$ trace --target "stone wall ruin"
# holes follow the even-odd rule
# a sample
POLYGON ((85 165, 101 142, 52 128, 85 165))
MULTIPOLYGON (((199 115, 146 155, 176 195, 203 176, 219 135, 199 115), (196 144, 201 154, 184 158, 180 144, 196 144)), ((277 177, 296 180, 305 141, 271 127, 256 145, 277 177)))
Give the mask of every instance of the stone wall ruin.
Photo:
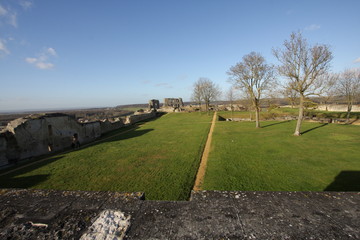
POLYGON ((32 157, 48 154, 49 152, 60 151, 71 147, 75 137, 81 144, 85 144, 94 141, 103 134, 112 131, 156 116, 156 112, 151 112, 128 116, 121 118, 117 121, 111 122, 107 120, 84 123, 77 122, 73 116, 60 113, 31 115, 23 118, 16 119, 8 123, 7 127, 0 132, 0 166, 2 166, 32 157))
POLYGON ((160 105, 159 100, 153 99, 151 100, 149 100, 149 107, 150 111, 152 109, 156 110, 160 108, 160 105))
POLYGON ((184 106, 182 99, 183 98, 165 98, 164 101, 163 107, 168 107, 179 108, 184 106))

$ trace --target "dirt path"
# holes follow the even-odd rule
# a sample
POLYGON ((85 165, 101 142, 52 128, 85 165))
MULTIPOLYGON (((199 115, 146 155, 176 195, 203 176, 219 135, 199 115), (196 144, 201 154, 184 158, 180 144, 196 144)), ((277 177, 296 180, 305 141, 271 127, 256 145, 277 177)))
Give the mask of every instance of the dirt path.
MULTIPOLYGON (((21 165, 18 167, 14 169, 4 172, 0 174, 0 177, 11 173, 27 167, 43 162, 49 160, 54 157, 61 154, 65 154, 74 151, 74 149, 70 149, 72 150, 67 150, 62 152, 58 152, 56 155, 52 155, 35 161, 27 164, 21 165)), ((119 135, 121 135, 134 130, 138 127, 139 124, 135 124, 134 127, 131 128, 122 132, 109 136, 105 138, 102 138, 86 144, 82 145, 80 149, 81 149, 88 146, 105 141, 119 135)))
POLYGON ((209 131, 205 147, 202 155, 200 165, 197 174, 195 182, 193 189, 194 191, 198 191, 201 190, 201 186, 202 186, 206 170, 207 163, 211 145, 213 131, 214 129, 216 120, 217 112, 214 112, 214 113, 211 126, 209 131))

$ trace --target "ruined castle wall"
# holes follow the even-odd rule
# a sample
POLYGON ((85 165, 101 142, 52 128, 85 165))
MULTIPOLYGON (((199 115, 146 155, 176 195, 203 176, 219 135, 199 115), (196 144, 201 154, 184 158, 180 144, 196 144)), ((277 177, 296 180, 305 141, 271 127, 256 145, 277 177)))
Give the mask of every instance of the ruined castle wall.
POLYGON ((71 146, 72 139, 73 133, 79 133, 80 128, 80 124, 74 124, 75 121, 67 116, 62 116, 60 117, 43 118, 33 119, 29 120, 22 124, 17 126, 14 130, 18 147, 20 148, 20 159, 27 158, 32 156, 36 156, 48 153, 50 151, 54 151, 61 150, 67 147, 71 146))
POLYGON ((73 136, 76 134, 81 145, 94 141, 103 134, 120 128, 126 125, 136 123, 156 116, 156 112, 152 112, 135 115, 127 116, 125 120, 121 119, 115 122, 105 121, 101 121, 86 123, 78 123, 75 119, 68 115, 52 116, 44 116, 36 118, 23 118, 17 119, 9 123, 5 130, 0 136, 0 166, 19 160, 46 154, 53 151, 58 151, 70 148, 73 142, 73 136))
POLYGON ((146 120, 152 118, 154 118, 156 116, 156 112, 152 111, 154 112, 146 113, 144 113, 136 115, 131 115, 126 117, 125 124, 129 124, 131 125, 141 121, 146 120))
POLYGON ((101 134, 103 134, 120 128, 124 126, 124 123, 122 119, 119 119, 121 120, 115 122, 111 122, 107 120, 105 121, 101 121, 100 124, 101 130, 101 134))
POLYGON ((6 140, 7 144, 6 149, 6 155, 7 159, 22 159, 45 154, 49 152, 62 150, 71 146, 72 142, 72 138, 74 134, 78 134, 78 138, 81 144, 93 141, 94 140, 101 135, 101 130, 99 122, 84 124, 80 124, 72 118, 68 116, 59 116, 57 117, 46 117, 34 119, 29 119, 17 125, 20 122, 13 122, 9 124, 6 140))
POLYGON ((89 122, 91 123, 87 123, 81 124, 81 131, 79 131, 79 139, 80 143, 86 143, 91 142, 100 137, 103 132, 102 131, 102 127, 100 122, 89 122))

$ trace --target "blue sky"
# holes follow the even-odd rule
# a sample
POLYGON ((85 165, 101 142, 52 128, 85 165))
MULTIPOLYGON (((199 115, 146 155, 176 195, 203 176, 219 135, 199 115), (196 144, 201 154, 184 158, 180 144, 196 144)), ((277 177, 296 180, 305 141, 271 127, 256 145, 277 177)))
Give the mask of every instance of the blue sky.
POLYGON ((162 99, 166 97, 181 97, 186 101, 190 100, 193 83, 200 77, 206 77, 218 84, 224 92, 230 87, 226 72, 230 67, 240 61, 243 56, 253 51, 261 53, 269 63, 277 64, 272 54, 272 48, 281 46, 293 31, 301 31, 304 37, 311 43, 322 43, 330 45, 333 52, 332 70, 336 72, 349 68, 360 68, 360 0, 328 1, 268 1, 199 0, 195 1, 185 0, 177 1, 143 0, 74 1, 66 0, 0 0, 0 111, 9 111, 33 109, 49 109, 112 106, 135 103, 145 103, 150 99, 162 99))

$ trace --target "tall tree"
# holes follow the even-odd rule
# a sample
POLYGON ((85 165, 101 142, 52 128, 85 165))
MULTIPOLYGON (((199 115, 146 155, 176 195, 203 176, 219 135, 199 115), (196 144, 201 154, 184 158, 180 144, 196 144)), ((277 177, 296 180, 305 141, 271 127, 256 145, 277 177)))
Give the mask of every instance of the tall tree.
POLYGON ((301 135, 300 131, 304 113, 304 102, 306 97, 313 95, 320 95, 326 86, 324 83, 324 78, 319 77, 329 71, 330 63, 333 57, 328 45, 318 44, 313 46, 309 46, 306 39, 303 38, 300 32, 298 33, 292 33, 289 40, 284 40, 283 48, 273 49, 274 56, 278 59, 281 64, 278 68, 278 72, 288 80, 288 86, 299 94, 299 113, 297 123, 294 134, 296 137, 301 135))
POLYGON ((349 123, 351 110, 356 98, 360 93, 360 71, 358 70, 350 70, 348 69, 343 72, 340 75, 337 87, 338 94, 344 97, 346 101, 347 105, 347 123, 349 123))
POLYGON ((221 95, 221 91, 220 91, 218 86, 209 79, 207 78, 199 78, 197 82, 194 83, 193 97, 196 97, 196 99, 204 102, 205 103, 206 111, 210 110, 209 109, 210 102, 216 100, 221 95))
POLYGON ((233 85, 237 88, 244 92, 248 97, 255 111, 256 121, 256 128, 260 128, 260 123, 259 119, 260 111, 260 102, 261 98, 265 91, 269 89, 274 82, 274 74, 273 67, 267 64, 263 56, 258 53, 252 52, 250 54, 243 56, 242 61, 231 67, 227 73, 230 77, 230 81, 232 81, 233 85))

